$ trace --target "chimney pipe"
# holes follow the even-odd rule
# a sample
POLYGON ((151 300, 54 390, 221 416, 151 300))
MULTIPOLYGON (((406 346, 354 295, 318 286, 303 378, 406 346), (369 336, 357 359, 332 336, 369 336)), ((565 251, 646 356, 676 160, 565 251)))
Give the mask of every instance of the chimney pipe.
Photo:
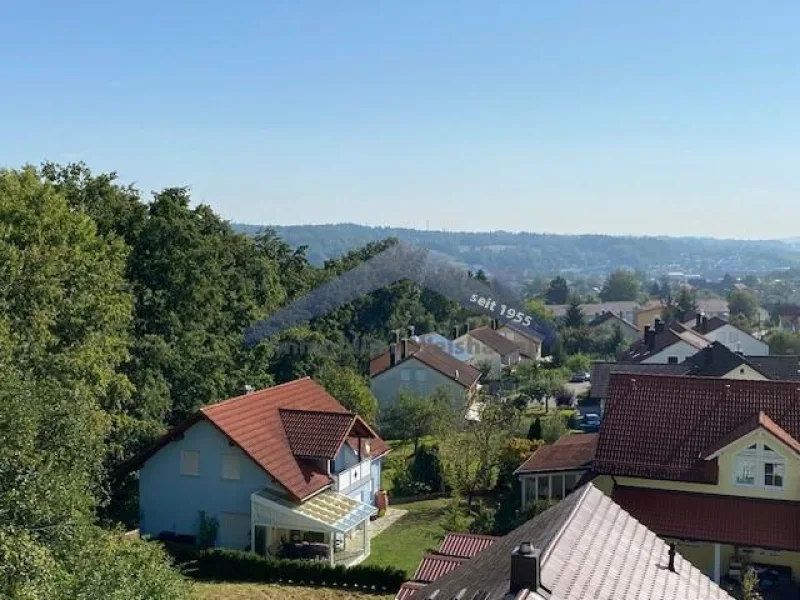
POLYGON ((701 327, 702 333, 706 333, 707 332, 708 322, 708 318, 704 315, 702 318, 702 323, 701 327))
POLYGON ((669 559, 668 568, 671 572, 675 573, 675 555, 676 553, 675 542, 671 543, 670 542, 668 555, 669 559))
POLYGON ((496 330, 498 327, 498 321, 496 318, 492 318, 494 319, 491 319, 491 329, 496 330))
POLYGON ((412 338, 414 337, 415 333, 415 326, 413 325, 411 325, 407 327, 410 333, 409 332, 409 337, 412 338))
POLYGON ((404 360, 408 355, 408 341, 407 339, 403 339, 401 343, 401 360, 404 360))
POLYGON ((697 313, 695 319, 695 326, 698 330, 701 328, 701 324, 702 316, 700 313, 697 313))
POLYGON ((396 353, 397 349, 397 343, 390 343, 389 348, 389 353, 390 367, 393 367, 397 361, 397 357, 396 353))
POLYGON ((513 550, 511 558, 510 583, 510 593, 515 594, 525 589, 536 592, 540 586, 540 564, 541 550, 534 548, 530 542, 523 542, 513 550))
POLYGON ((659 318, 655 318, 654 323, 654 329, 655 333, 659 333, 663 331, 664 325, 663 321, 659 318))

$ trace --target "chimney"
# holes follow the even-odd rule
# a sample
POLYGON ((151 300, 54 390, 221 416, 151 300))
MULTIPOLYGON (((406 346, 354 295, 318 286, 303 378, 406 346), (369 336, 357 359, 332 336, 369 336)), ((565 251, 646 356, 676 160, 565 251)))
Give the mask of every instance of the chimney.
POLYGON ((701 327, 702 314, 698 313, 697 313, 695 317, 695 326, 698 331, 701 327))
POLYGON ((652 330, 649 325, 645 325, 644 340, 645 344, 650 351, 654 350, 655 342, 655 338, 656 332, 652 330))
POLYGON ((455 370, 454 379, 458 380, 459 376, 459 370, 457 369, 455 370))
POLYGON ((496 318, 492 318, 494 319, 491 319, 491 329, 496 330, 498 327, 498 321, 496 318))
POLYGON ((408 354, 408 340, 404 338, 401 342, 401 359, 403 359, 407 358, 408 354))
POLYGON ((390 343, 389 348, 389 353, 390 367, 392 367, 396 364, 397 360, 397 353, 396 355, 397 347, 397 343, 390 343))
POLYGON ((676 553, 675 542, 671 543, 670 542, 668 555, 669 559, 668 568, 671 572, 675 573, 675 555, 676 553))
POLYGON ((664 325, 663 321, 659 318, 654 319, 654 327, 655 333, 659 333, 664 330, 664 325))
POLYGON ((706 316, 702 316, 701 332, 706 334, 708 323, 708 319, 706 316))
POLYGON ((253 386, 249 384, 245 384, 244 386, 244 390, 245 394, 250 394, 254 392, 254 388, 253 386))
POLYGON ((513 550, 511 558, 510 581, 510 592, 515 595, 522 590, 527 589, 533 592, 537 591, 540 586, 540 562, 541 550, 534 548, 530 542, 523 542, 513 550))
POLYGON ((409 337, 412 338, 414 337, 415 333, 415 326, 413 325, 409 325, 411 326, 408 326, 409 333, 409 337))

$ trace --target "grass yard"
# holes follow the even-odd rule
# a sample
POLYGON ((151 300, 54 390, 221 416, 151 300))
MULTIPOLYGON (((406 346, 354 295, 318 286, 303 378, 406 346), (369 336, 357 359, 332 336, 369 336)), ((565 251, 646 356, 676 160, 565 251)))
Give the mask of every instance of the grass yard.
POLYGON ((445 508, 451 500, 444 498, 400 505, 396 506, 409 512, 371 541, 371 555, 363 564, 395 567, 406 571, 408 578, 412 576, 422 556, 428 551, 437 549, 443 534, 441 523, 445 508))
POLYGON ((388 600, 394 597, 394 594, 382 595, 364 594, 359 592, 324 588, 293 586, 287 586, 268 584, 236 583, 195 583, 195 597, 199 600, 283 600, 290 598, 297 600, 388 600))

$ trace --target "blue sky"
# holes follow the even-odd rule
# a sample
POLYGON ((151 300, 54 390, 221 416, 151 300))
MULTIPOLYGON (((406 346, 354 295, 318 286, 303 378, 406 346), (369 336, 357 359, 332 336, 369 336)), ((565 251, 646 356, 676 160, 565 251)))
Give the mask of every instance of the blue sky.
POLYGON ((148 191, 170 185, 191 185, 194 198, 234 221, 281 224, 347 222, 455 230, 510 230, 695 235, 768 239, 800 234, 800 2, 410 2, 153 2, 146 0, 120 7, 108 2, 6 2, 0 14, 0 165, 15 167, 27 162, 84 160, 94 171, 116 170, 122 179, 148 191))

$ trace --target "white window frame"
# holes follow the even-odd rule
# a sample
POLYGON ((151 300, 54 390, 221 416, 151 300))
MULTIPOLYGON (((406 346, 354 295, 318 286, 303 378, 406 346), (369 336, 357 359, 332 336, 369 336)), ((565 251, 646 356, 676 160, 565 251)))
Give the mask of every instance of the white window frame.
POLYGON ((180 450, 180 476, 199 477, 200 475, 200 455, 199 451, 193 450, 180 450))
MULTIPOLYGON (((787 489, 787 475, 786 458, 763 441, 759 440, 737 453, 734 462, 733 482, 735 486, 751 489, 759 489, 781 491, 787 489), (781 485, 766 484, 766 467, 767 463, 779 468, 782 481, 781 485), (753 483, 739 482, 738 478, 741 468, 747 462, 752 463, 753 469, 753 483)), ((776 475, 773 468, 773 477, 776 475)))
POLYGON ((221 478, 225 480, 241 480, 241 464, 240 457, 235 454, 223 454, 221 466, 221 478))

